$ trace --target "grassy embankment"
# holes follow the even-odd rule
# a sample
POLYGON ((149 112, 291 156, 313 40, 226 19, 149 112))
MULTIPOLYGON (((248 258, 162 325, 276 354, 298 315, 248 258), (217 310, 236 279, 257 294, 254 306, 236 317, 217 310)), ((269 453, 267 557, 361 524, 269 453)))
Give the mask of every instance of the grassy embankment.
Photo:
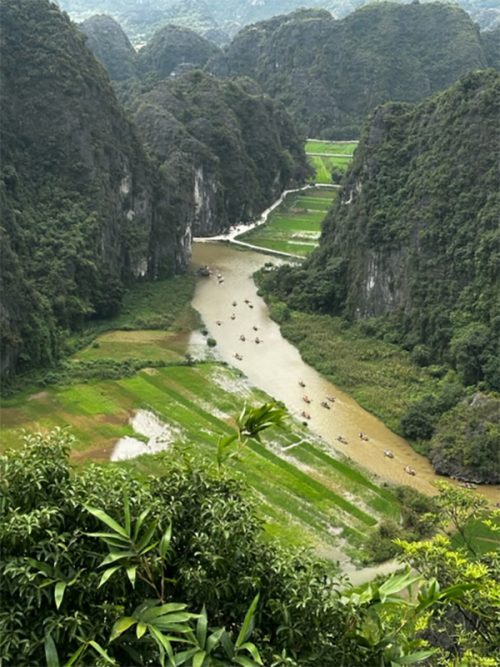
POLYGON ((315 189, 288 195, 280 206, 270 215, 267 223, 238 237, 239 239, 257 246, 273 250, 277 250, 302 257, 311 253, 317 245, 321 229, 322 222, 336 195, 336 191, 332 189, 315 189))
POLYGON ((348 167, 352 158, 353 153, 357 145, 357 142, 333 142, 313 140, 308 140, 305 149, 309 160, 315 170, 315 176, 312 180, 317 183, 324 184, 332 184, 332 172, 335 168, 339 173, 343 173, 348 167))
MULTIPOLYGON (((138 286, 127 296, 122 314, 113 320, 99 326, 106 329, 66 361, 64 373, 54 373, 50 384, 29 387, 3 402, 0 428, 2 448, 20 445, 23 430, 45 430, 57 426, 69 428, 78 439, 72 457, 75 463, 82 464, 88 461, 108 461, 117 439, 126 435, 144 438, 134 433, 129 421, 136 409, 149 409, 173 429, 177 455, 185 451, 214 463, 218 438, 231 432, 232 418, 245 402, 259 403, 270 398, 247 384, 240 372, 211 359, 186 366, 188 334, 196 320, 189 305, 192 283, 188 277, 172 281, 138 286), (131 358, 148 366, 141 369, 123 372, 131 358), (92 368, 92 373, 82 382, 81 366, 92 368), (153 363, 165 365, 151 369, 153 363)), ((347 540, 347 548, 357 551, 378 520, 385 518, 399 519, 400 505, 389 490, 380 488, 348 462, 333 458, 302 424, 291 419, 283 430, 268 432, 262 443, 252 442, 246 449, 242 459, 231 464, 254 488, 268 532, 295 543, 309 542, 326 554, 338 541, 337 531, 347 540)), ((146 474, 161 472, 163 454, 144 456, 121 465, 133 465, 146 474)), ((84 334, 91 337, 96 328, 84 334)), ((200 347, 195 356, 202 356, 200 347)))

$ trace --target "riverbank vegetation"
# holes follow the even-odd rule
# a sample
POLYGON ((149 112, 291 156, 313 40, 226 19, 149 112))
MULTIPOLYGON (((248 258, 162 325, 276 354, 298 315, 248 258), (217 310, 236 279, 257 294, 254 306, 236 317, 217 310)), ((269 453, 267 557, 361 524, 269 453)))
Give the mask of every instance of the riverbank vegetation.
POLYGON ((317 247, 321 230, 321 225, 338 192, 332 188, 312 188, 301 192, 297 192, 287 195, 282 204, 273 211, 265 224, 238 236, 238 239, 260 247, 303 257, 308 255, 317 247))

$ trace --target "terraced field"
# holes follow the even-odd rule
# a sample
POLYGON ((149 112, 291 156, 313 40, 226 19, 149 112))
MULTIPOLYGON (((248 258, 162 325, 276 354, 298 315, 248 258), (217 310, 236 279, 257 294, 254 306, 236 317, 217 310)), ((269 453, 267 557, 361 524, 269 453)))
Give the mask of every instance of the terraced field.
POLYGON ((357 145, 357 142, 333 142, 314 140, 309 140, 306 144, 306 153, 308 158, 315 170, 315 175, 312 179, 315 183, 328 184, 332 184, 332 172, 335 168, 339 173, 343 173, 348 167, 352 158, 353 153, 357 145))
POLYGON ((260 247, 283 252, 299 256, 305 256, 311 253, 317 245, 321 230, 321 224, 336 195, 336 190, 328 188, 316 188, 288 195, 283 202, 270 216, 266 223, 238 237, 238 239, 260 247))

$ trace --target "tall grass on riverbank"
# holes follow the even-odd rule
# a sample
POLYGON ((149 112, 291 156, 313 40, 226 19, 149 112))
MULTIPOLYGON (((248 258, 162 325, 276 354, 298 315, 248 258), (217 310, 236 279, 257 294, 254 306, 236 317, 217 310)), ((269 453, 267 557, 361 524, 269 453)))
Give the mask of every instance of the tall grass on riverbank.
POLYGON ((400 420, 407 410, 410 403, 437 388, 438 382, 429 369, 421 368, 412 363, 409 354, 392 344, 364 335, 359 326, 349 326, 341 318, 291 311, 285 306, 280 309, 278 304, 271 304, 271 314, 278 314, 283 335, 298 348, 303 359, 331 381, 349 393, 366 409, 378 417, 395 432, 400 432, 400 420))

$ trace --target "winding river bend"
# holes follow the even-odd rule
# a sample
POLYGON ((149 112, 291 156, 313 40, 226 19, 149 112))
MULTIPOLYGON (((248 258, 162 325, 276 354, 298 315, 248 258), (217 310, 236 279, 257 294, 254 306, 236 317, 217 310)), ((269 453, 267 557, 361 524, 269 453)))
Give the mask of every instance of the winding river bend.
MULTIPOLYGON (((269 316, 266 304, 258 294, 251 275, 270 260, 269 256, 256 252, 239 250, 226 243, 193 243, 193 268, 208 265, 214 272, 212 276, 199 279, 192 306, 199 311, 210 334, 217 342, 217 351, 222 359, 241 369, 253 384, 284 403, 292 414, 298 417, 304 409, 311 415, 309 425, 312 431, 321 436, 331 448, 340 451, 372 473, 389 482, 410 485, 427 494, 436 493, 434 482, 439 479, 448 479, 435 474, 428 460, 414 451, 406 441, 392 432, 378 419, 366 411, 351 397, 329 382, 303 361, 297 349, 282 337, 279 327, 269 316), (321 406, 321 401, 333 394, 336 399, 329 411, 321 406), (408 475, 403 469, 409 465, 417 471, 415 476, 408 475), (394 460, 383 456, 386 448, 394 452, 394 460), (308 406, 302 399, 305 393, 312 399, 308 406), (368 441, 360 440, 360 431, 368 436, 368 441), (337 439, 341 435, 349 444, 341 444, 337 439), (216 274, 221 274, 225 280, 219 282, 216 274), (299 387, 299 379, 305 383, 305 388, 299 387), (235 358, 235 354, 241 355, 241 361, 235 358), (262 342, 254 343, 257 336, 262 342), (239 340, 242 334, 246 341, 239 340), (244 300, 250 301, 252 308, 244 300)), ((500 488, 484 485, 476 489, 492 501, 498 501, 500 488)))

